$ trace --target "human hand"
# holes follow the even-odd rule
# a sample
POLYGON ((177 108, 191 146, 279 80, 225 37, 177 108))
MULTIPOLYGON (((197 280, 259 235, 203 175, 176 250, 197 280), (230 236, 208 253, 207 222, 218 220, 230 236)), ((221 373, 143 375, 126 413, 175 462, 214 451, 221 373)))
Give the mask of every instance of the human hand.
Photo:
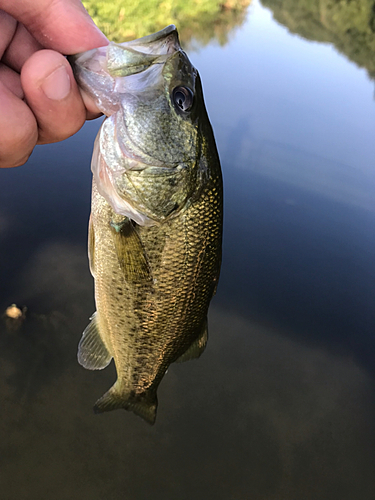
POLYGON ((90 99, 78 89, 70 66, 63 54, 69 55, 105 45, 109 42, 94 24, 79 0, 0 0, 0 60, 0 167, 12 167, 24 164, 27 160, 36 144, 45 144, 63 140, 77 132, 87 119, 99 116, 99 111, 90 99))

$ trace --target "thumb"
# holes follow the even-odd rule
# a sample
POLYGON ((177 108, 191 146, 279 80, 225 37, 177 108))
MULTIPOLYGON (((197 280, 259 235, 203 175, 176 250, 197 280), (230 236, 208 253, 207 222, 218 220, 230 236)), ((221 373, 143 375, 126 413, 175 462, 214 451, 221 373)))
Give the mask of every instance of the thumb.
POLYGON ((22 69, 21 80, 27 103, 33 112, 38 124, 39 135, 38 144, 49 143, 63 140, 77 132, 84 123, 86 116, 85 108, 73 76, 72 70, 66 58, 56 51, 48 50, 41 50, 36 52, 27 60, 22 69))

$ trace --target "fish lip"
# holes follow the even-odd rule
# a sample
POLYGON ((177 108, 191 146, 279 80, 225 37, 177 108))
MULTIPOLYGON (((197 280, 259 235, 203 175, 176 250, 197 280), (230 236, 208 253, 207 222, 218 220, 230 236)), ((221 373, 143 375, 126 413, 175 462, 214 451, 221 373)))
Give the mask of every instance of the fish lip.
MULTIPOLYGON (((168 37, 170 34, 175 33, 177 41, 178 42, 178 33, 177 29, 175 25, 172 24, 159 31, 143 37, 137 39, 122 43, 121 45, 125 46, 142 45, 151 43, 156 42, 168 37)), ((179 42, 177 47, 180 47, 179 42)))
MULTIPOLYGON (((155 33, 133 40, 117 44, 124 47, 132 47, 148 45, 152 43, 160 41, 167 38, 173 33, 175 35, 173 39, 171 38, 168 48, 177 51, 181 50, 181 47, 179 43, 178 32, 175 25, 171 24, 165 28, 155 33)), ((85 67, 85 63, 90 60, 93 55, 97 55, 98 52, 102 52, 106 53, 109 45, 114 44, 114 42, 110 42, 107 45, 98 47, 93 49, 68 56, 68 60, 72 65, 77 64, 80 66, 85 67)), ((167 53, 172 52, 169 49, 167 53)))

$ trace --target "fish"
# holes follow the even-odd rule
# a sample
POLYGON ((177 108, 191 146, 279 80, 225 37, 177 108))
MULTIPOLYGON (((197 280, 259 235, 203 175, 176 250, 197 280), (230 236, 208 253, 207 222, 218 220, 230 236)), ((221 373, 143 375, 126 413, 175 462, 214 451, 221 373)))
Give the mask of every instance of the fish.
POLYGON ((217 288, 221 264, 223 213, 223 181, 217 148, 204 102, 200 76, 181 47, 176 27, 171 25, 158 32, 129 42, 114 43, 69 57, 75 76, 80 87, 91 96, 106 117, 95 140, 91 165, 93 175, 88 244, 89 264, 94 280, 96 310, 79 343, 78 362, 88 370, 104 369, 114 359, 117 375, 116 383, 95 403, 94 411, 99 413, 122 408, 133 412, 151 424, 155 423, 157 408, 157 389, 170 364, 199 357, 205 348, 208 336, 207 315, 209 304, 217 288))

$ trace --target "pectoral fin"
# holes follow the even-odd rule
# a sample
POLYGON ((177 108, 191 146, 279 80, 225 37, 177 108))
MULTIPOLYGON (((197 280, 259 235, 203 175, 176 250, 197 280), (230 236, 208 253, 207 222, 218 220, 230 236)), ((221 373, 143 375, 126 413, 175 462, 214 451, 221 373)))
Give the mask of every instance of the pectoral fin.
POLYGON ((199 336, 190 346, 175 362, 182 362, 187 361, 191 359, 199 358, 205 349, 207 343, 208 337, 208 328, 207 317, 203 324, 201 332, 199 336))
POLYGON ((94 313, 89 324, 84 331, 78 347, 78 361, 85 369, 96 370, 105 368, 110 362, 112 358, 100 336, 97 324, 97 313, 94 313))
POLYGON ((152 281, 151 271, 143 245, 137 232, 132 222, 126 217, 119 223, 111 221, 111 225, 113 229, 115 247, 119 262, 127 282, 137 284, 148 282, 152 281))

